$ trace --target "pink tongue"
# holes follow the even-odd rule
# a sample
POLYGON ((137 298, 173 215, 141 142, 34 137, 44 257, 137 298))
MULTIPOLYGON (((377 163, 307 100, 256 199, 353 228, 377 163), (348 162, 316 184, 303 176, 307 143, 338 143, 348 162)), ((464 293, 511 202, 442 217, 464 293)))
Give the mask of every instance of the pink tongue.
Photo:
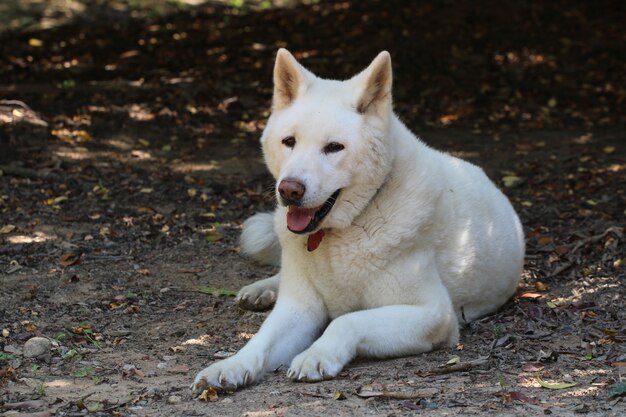
POLYGON ((295 206, 289 206, 287 217, 287 223, 289 230, 297 232, 302 231, 307 228, 307 227, 312 220, 317 208, 299 208, 295 206))

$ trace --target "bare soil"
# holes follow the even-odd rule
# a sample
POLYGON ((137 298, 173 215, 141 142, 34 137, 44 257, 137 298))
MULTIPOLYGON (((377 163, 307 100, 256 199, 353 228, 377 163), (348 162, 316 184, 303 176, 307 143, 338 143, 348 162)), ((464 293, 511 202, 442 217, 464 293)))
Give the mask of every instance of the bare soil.
POLYGON ((446 3, 411 5, 403 1, 326 3, 260 10, 205 4, 154 16, 125 2, 76 2, 62 15, 47 14, 46 27, 34 25, 20 29, 16 19, 0 37, 0 371, 0 411, 2 415, 61 416, 244 416, 557 415, 619 416, 625 414, 626 336, 625 284, 626 128, 621 56, 626 55, 623 32, 624 4, 607 1, 575 6, 566 1, 540 5, 495 6, 488 1, 474 2, 476 10, 446 3), (398 359, 354 361, 337 379, 314 384, 290 383, 282 368, 251 387, 204 401, 192 398, 188 388, 197 372, 213 361, 236 352, 254 335, 267 313, 243 312, 223 290, 233 290, 276 272, 242 257, 236 245, 242 221, 255 212, 271 210, 273 181, 264 167, 257 142, 269 109, 273 55, 278 46, 288 46, 314 73, 341 78, 360 70, 380 49, 390 49, 394 62, 396 111, 426 143, 479 164, 509 197, 522 218, 527 238, 527 259, 519 292, 500 312, 463 328, 458 348, 398 359), (39 357, 24 356, 26 341, 38 336, 50 340, 50 347, 39 357))

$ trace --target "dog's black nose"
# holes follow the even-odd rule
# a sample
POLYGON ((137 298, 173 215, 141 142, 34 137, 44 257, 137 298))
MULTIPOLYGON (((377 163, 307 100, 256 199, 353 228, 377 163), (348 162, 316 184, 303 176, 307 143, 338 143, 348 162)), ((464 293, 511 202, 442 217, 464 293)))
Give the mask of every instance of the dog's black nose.
POLYGON ((301 182, 295 179, 291 178, 285 178, 279 183, 278 190, 281 197, 286 204, 292 204, 297 205, 304 195, 306 189, 305 185, 301 182))

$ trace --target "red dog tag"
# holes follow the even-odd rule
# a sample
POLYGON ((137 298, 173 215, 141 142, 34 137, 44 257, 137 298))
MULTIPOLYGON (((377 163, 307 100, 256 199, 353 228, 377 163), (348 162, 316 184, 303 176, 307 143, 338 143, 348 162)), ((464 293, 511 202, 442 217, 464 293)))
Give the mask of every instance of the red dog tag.
POLYGON ((325 234, 324 230, 320 228, 320 230, 308 236, 307 245, 307 249, 309 252, 313 251, 318 248, 325 234))

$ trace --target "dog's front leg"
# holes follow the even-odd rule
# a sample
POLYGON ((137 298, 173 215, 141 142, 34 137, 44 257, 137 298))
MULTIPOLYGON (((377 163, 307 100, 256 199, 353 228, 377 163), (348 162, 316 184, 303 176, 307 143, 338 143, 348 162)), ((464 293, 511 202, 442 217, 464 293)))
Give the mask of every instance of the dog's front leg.
POLYGON ((273 310, 267 318, 256 335, 234 356, 215 363, 198 373, 191 387, 194 393, 199 393, 208 386, 216 388, 229 390, 249 384, 258 379, 266 372, 277 368, 282 365, 288 365, 294 356, 306 349, 319 335, 327 321, 327 312, 317 292, 305 281, 295 282, 291 280, 282 280, 280 290, 280 295, 273 310))
POLYGON ((341 316, 332 321, 323 334, 311 347, 294 358, 288 372, 289 378, 299 381, 313 382, 334 377, 339 373, 348 362, 356 356, 385 357, 403 356, 429 351, 439 345, 452 345, 458 341, 458 328, 457 319, 451 304, 443 306, 439 303, 431 305, 394 305, 359 311, 341 316))
POLYGON ((270 309, 275 303, 277 296, 280 279, 280 274, 277 274, 272 277, 260 280, 246 286, 245 286, 239 291, 235 301, 240 308, 252 311, 265 311, 270 309))

